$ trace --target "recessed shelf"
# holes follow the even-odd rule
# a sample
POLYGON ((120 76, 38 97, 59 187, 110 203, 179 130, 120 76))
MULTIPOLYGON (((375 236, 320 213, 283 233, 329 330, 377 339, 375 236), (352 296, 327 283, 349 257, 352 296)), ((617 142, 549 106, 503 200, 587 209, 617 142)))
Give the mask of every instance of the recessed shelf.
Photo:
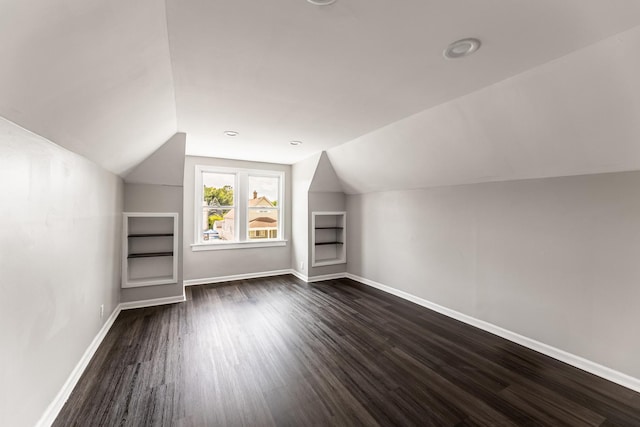
POLYGON ((126 288, 178 283, 178 217, 178 213, 142 212, 124 212, 123 221, 122 287, 126 288))
POLYGON ((142 278, 132 279, 130 278, 128 281, 129 287, 133 287, 150 286, 171 283, 173 279, 171 275, 165 276, 151 276, 142 278))
POLYGON ((311 246, 312 253, 311 266, 315 267, 346 263, 346 211, 335 212, 324 211, 322 212, 312 212, 312 239, 311 246))
POLYGON ((137 258, 158 257, 173 256, 173 252, 150 252, 148 253, 134 253, 128 254, 127 259, 137 258))
POLYGON ((316 259, 315 261, 315 265, 313 266, 321 266, 338 264, 343 263, 339 258, 320 258, 322 259, 316 259))

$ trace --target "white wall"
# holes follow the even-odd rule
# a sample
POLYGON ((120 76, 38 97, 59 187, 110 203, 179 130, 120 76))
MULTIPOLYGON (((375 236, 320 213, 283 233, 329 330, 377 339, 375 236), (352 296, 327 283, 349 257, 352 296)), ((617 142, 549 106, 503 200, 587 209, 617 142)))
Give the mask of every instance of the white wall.
POLYGON ((640 342, 637 338, 637 326, 640 322, 640 262, 640 172, 619 173, 444 187, 409 191, 394 191, 347 196, 349 220, 348 249, 348 272, 395 288, 580 356, 640 379, 640 342))
POLYGON ((291 167, 287 165, 229 160, 204 157, 187 156, 185 162, 184 185, 184 213, 183 240, 184 280, 196 280, 243 274, 257 273, 289 269, 291 261, 291 167), (208 165, 265 170, 283 171, 285 175, 285 223, 284 238, 289 240, 286 246, 240 249, 231 249, 193 252, 191 246, 195 240, 194 212, 195 202, 195 165, 208 165))
POLYGON ((320 152, 292 166, 293 184, 293 245, 291 266, 294 270, 308 277, 344 272, 346 271, 346 265, 342 264, 319 267, 311 267, 312 242, 311 229, 312 215, 313 211, 345 211, 345 197, 341 185, 325 152, 320 152))
POLYGON ((0 118, 0 270, 1 277, 0 320, 0 419, 3 426, 33 426, 60 390, 71 372, 108 317, 118 305, 120 274, 120 241, 123 188, 121 179, 83 158, 64 149, 5 120, 0 118), (100 317, 100 304, 104 304, 104 318, 100 317))
POLYGON ((126 183, 149 184, 155 185, 176 186, 182 187, 184 178, 184 160, 186 148, 186 133, 179 132, 175 134, 170 138, 159 148, 139 164, 124 177, 126 183))
MULTIPOLYGON (((313 212, 330 211, 345 211, 345 196, 340 181, 337 176, 328 157, 326 152, 322 152, 319 159, 311 184, 309 186, 309 192, 307 196, 308 208, 307 214, 309 223, 308 232, 308 241, 309 263, 312 264, 312 259, 313 249, 311 245, 313 241, 312 233, 315 231, 311 229, 312 217, 313 212)), ((337 264, 333 265, 316 267, 310 267, 308 277, 346 272, 346 264, 337 264)))
POLYGON ((292 249, 291 268, 305 276, 310 272, 309 230, 310 218, 308 205, 309 199, 308 195, 310 186, 317 168, 321 153, 318 153, 302 161, 292 165, 292 204, 293 208, 292 223, 292 249))

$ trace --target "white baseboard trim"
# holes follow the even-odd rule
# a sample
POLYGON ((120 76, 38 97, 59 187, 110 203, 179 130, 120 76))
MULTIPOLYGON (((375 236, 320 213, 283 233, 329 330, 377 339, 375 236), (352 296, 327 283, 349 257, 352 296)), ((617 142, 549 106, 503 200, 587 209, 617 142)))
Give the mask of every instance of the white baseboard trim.
POLYGON ((125 310, 157 306, 161 305, 178 303, 186 301, 186 299, 183 290, 183 295, 153 299, 143 300, 138 301, 124 302, 120 304, 121 310, 125 310))
POLYGON ((260 278, 268 277, 291 274, 303 281, 307 283, 343 278, 347 277, 347 273, 345 272, 309 277, 293 269, 280 270, 245 274, 226 276, 222 276, 210 278, 185 280, 183 285, 189 286, 227 282, 237 280, 260 278))
POLYGON ((506 339, 593 374, 640 393, 640 379, 628 375, 573 354, 500 327, 434 303, 408 293, 362 277, 347 273, 345 277, 415 303, 424 307, 506 339))
POLYGON ((199 279, 194 279, 184 280, 184 286, 190 286, 208 284, 225 282, 237 280, 241 280, 274 276, 284 275, 293 273, 291 269, 283 269, 285 270, 280 270, 261 272, 215 277, 199 279))
MULTIPOLYGON (((640 379, 628 375, 570 353, 481 320, 472 317, 386 285, 349 273, 338 273, 320 276, 308 277, 292 269, 277 271, 184 281, 185 287, 200 284, 217 283, 226 281, 291 274, 306 282, 312 282, 337 279, 345 277, 412 302, 437 312, 511 341, 628 388, 635 391, 640 392, 640 379)), ((118 316, 122 310, 134 309, 181 302, 186 301, 184 292, 182 296, 178 296, 121 303, 116 307, 89 346, 72 372, 60 391, 45 411, 35 427, 48 427, 52 425, 90 361, 118 316)))
POLYGON ((294 275, 294 276, 303 281, 308 283, 309 277, 293 269, 291 269, 290 274, 294 275))
POLYGON ((47 427, 51 426, 71 394, 77 383, 100 345, 121 311, 121 307, 119 304, 109 317, 82 356, 80 360, 74 368, 61 389, 54 399, 47 408, 35 427, 47 427))
POLYGON ((333 280, 347 277, 347 273, 346 272, 342 272, 340 273, 336 273, 323 275, 307 277, 305 281, 309 283, 310 283, 329 280, 333 280))
POLYGON ((290 274, 308 283, 343 278, 347 277, 347 273, 345 272, 309 277, 293 269, 285 269, 280 270, 252 273, 214 277, 199 279, 194 279, 184 280, 184 286, 191 286, 227 282, 237 280, 241 280, 277 276, 290 274))
POLYGON ((71 394, 95 353, 102 342, 118 316, 122 310, 149 307, 167 304, 182 302, 186 300, 184 293, 179 296, 121 303, 116 307, 93 340, 71 373, 61 389, 54 399, 47 408, 35 427, 47 427, 51 426, 71 394))

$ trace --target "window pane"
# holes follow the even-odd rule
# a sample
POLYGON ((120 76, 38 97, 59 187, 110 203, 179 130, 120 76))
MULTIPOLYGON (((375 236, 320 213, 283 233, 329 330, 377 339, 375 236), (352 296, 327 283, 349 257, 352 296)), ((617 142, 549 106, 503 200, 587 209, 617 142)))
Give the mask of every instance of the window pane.
POLYGON ((231 174, 221 173, 203 172, 203 205, 217 207, 224 206, 234 207, 234 195, 235 175, 231 174))
POLYGON ((235 210, 226 208, 214 209, 208 207, 204 207, 202 216, 203 220, 203 224, 202 228, 203 232, 202 239, 205 241, 213 241, 220 240, 231 241, 235 240, 234 218, 235 210))
POLYGON ((283 238, 282 207, 286 203, 281 188, 284 182, 284 174, 280 172, 229 168, 197 165, 196 183, 199 188, 196 204, 197 242, 212 244, 226 242, 256 241, 256 239, 275 240, 283 238))
POLYGON ((234 200, 234 195, 235 175, 226 173, 203 172, 203 187, 202 214, 202 227, 203 233, 201 237, 203 241, 235 241, 234 200))
POLYGON ((249 207, 256 206, 277 206, 279 198, 279 177, 249 176, 248 182, 249 198, 250 196, 249 207))
POLYGON ((278 233, 278 227, 279 211, 278 206, 280 185, 278 177, 259 176, 248 176, 248 186, 250 197, 248 204, 247 233, 249 239, 274 239, 279 238, 278 233))
POLYGON ((250 207, 248 211, 248 239, 274 239, 279 238, 278 233, 278 227, 279 209, 266 206, 262 207, 250 207))

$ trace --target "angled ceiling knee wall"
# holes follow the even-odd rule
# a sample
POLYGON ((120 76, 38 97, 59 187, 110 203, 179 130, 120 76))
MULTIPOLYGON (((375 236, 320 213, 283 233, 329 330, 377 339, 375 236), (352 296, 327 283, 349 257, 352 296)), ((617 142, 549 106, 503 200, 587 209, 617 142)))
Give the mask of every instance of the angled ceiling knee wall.
POLYGON ((306 215, 308 222, 307 233, 307 253, 308 277, 312 277, 346 272, 346 264, 340 264, 318 267, 312 267, 311 257, 313 240, 310 234, 314 232, 311 229, 311 216, 313 212, 328 211, 344 211, 346 206, 345 201, 345 195, 342 188, 342 185, 328 157, 326 152, 322 152, 315 166, 315 171, 309 185, 307 199, 307 211, 306 215))
POLYGON ((183 236, 183 195, 186 133, 177 133, 125 176, 124 203, 124 211, 129 212, 175 212, 179 213, 178 254, 178 283, 172 284, 121 289, 121 302, 137 301, 179 296, 183 295, 183 260, 182 256, 183 236))
POLYGON ((407 117, 327 151, 328 155, 348 194, 359 194, 393 190, 403 190, 487 182, 640 170, 640 127, 636 118, 640 115, 640 59, 636 53, 640 47, 640 26, 629 30, 474 92, 407 117))
POLYGON ((186 137, 186 133, 177 133, 148 157, 136 166, 124 177, 125 183, 183 186, 185 157, 186 137))

